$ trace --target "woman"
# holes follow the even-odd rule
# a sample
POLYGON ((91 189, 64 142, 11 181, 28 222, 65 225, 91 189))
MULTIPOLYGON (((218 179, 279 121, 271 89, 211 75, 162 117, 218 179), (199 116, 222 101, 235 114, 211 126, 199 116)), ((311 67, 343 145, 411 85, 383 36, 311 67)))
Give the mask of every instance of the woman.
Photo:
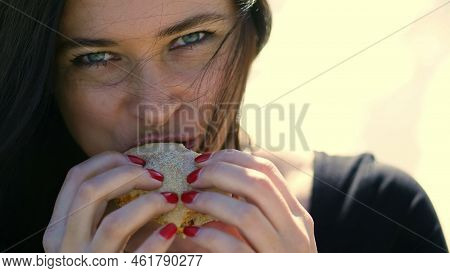
POLYGON ((36 3, 14 0, 0 5, 2 66, 0 70, 1 110, 3 119, 1 125, 1 205, 3 218, 0 242, 3 251, 90 252, 318 252, 446 252, 447 248, 439 223, 430 201, 417 183, 402 171, 375 161, 371 154, 348 157, 330 156, 322 152, 270 152, 251 145, 250 138, 238 130, 237 115, 251 64, 268 39, 271 21, 269 8, 265 0, 191 0, 181 1, 151 0, 116 1, 86 0, 48 1, 36 3), (157 170, 145 170, 141 158, 123 156, 123 152, 132 147, 155 141, 185 142, 192 149, 203 154, 196 159, 198 169, 185 179, 197 190, 182 195, 149 193, 112 212, 105 212, 110 200, 132 189, 155 190, 165 181, 157 170), (173 226, 154 227, 148 224, 150 219, 173 209, 179 198, 189 208, 215 216, 220 220, 203 226, 185 228, 186 239, 175 236, 173 226), (208 191, 211 185, 232 193, 235 199, 208 191), (252 153, 243 152, 247 147, 252 153))

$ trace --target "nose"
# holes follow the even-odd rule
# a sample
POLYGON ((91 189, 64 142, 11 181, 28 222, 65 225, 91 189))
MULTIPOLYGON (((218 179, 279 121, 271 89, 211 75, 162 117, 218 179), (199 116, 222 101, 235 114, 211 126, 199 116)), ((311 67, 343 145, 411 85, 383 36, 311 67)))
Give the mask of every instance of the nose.
POLYGON ((134 117, 148 125, 155 126, 160 126, 168 122, 173 113, 176 112, 183 102, 183 95, 186 94, 182 84, 177 83, 177 77, 165 68, 162 61, 158 60, 146 60, 140 64, 135 68, 132 76, 133 78, 129 87, 129 97, 127 101, 129 111, 134 117))

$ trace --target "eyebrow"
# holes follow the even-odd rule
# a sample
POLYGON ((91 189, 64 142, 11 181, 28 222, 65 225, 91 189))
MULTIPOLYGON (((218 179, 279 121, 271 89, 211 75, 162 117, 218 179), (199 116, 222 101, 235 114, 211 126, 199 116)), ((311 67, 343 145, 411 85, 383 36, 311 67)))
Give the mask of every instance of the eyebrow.
MULTIPOLYGON (((176 34, 203 24, 221 21, 227 18, 223 15, 215 13, 205 13, 190 17, 174 24, 174 25, 168 27, 159 31, 156 37, 167 37, 176 34)), ((116 41, 108 39, 100 39, 78 38, 64 38, 58 45, 58 50, 62 50, 83 47, 111 47, 120 45, 116 41)))
POLYGON ((79 38, 66 38, 60 42, 58 46, 58 50, 70 49, 82 47, 109 47, 116 46, 119 44, 118 43, 112 40, 106 39, 99 39, 79 38))
POLYGON ((216 22, 221 21, 226 19, 226 17, 220 14, 214 13, 204 13, 206 14, 201 14, 193 16, 175 24, 175 25, 169 27, 160 31, 159 32, 157 36, 159 37, 163 37, 170 36, 174 34, 179 33, 202 24, 216 22))

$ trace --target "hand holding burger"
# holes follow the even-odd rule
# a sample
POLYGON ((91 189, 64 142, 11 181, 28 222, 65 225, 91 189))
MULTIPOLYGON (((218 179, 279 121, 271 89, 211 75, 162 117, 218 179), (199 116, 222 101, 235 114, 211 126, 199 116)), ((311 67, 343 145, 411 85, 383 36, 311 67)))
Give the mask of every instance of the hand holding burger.
POLYGON ((212 252, 317 252, 312 218, 287 187, 285 179, 275 165, 269 160, 236 150, 222 150, 209 154, 198 155, 178 143, 164 144, 153 143, 127 151, 125 155, 113 152, 106 152, 95 156, 75 167, 69 172, 57 200, 52 218, 44 236, 43 244, 46 251, 53 252, 122 252, 137 229, 154 220, 164 225, 140 241, 137 248, 131 248, 136 252, 166 252, 174 241, 175 233, 183 231, 192 242, 212 252), (112 204, 116 207, 109 213, 105 215, 106 204, 112 204), (232 198, 231 194, 243 197, 239 199, 232 198), (141 165, 132 164, 129 159, 141 165), (181 193, 181 202, 177 199, 181 193), (230 227, 236 231, 230 233, 230 227))
MULTIPOLYGON (((155 191, 165 194, 175 193, 180 196, 184 193, 193 189, 186 181, 187 175, 196 169, 194 159, 199 155, 193 151, 186 148, 180 143, 152 143, 137 147, 125 152, 126 155, 145 161, 144 167, 151 170, 155 169, 164 176, 164 183, 155 191)), ((192 210, 187 208, 179 201, 175 209, 162 215, 154 220, 161 225, 172 223, 176 225, 178 233, 182 233, 184 226, 201 225, 212 221, 216 218, 192 210)), ((148 191, 142 190, 133 190, 119 197, 114 200, 117 207, 121 207, 142 195, 148 193, 148 191)))

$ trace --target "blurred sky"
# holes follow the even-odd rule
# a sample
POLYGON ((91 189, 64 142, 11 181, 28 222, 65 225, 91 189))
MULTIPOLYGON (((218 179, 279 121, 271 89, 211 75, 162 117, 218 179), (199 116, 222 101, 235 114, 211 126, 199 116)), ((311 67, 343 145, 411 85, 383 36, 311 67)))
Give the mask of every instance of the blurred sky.
MULTIPOLYGON (((284 132, 287 137, 292 131, 288 117, 289 104, 294 104, 297 117, 305 104, 310 104, 302 127, 309 149, 323 151, 333 154, 353 154, 370 151, 379 160, 405 170, 417 179, 432 200, 439 217, 448 241, 450 237, 450 180, 447 175, 449 169, 447 161, 450 154, 450 94, 450 4, 419 20, 423 16, 449 1, 418 0, 410 1, 327 0, 317 1, 287 0, 270 0, 274 15, 273 31, 269 42, 253 66, 244 103, 264 106, 290 90, 306 82, 302 87, 275 102, 283 107, 286 116, 282 118, 273 111, 270 125, 271 139, 267 141, 265 136, 258 133, 254 115, 249 111, 242 111, 246 130, 264 146, 280 143, 272 137, 284 132), (322 73, 378 41, 379 43, 327 72, 322 73), (418 21, 398 32, 393 33, 416 20, 418 21)), ((295 149, 303 149, 297 137, 295 149)), ((289 150, 292 146, 284 145, 282 149, 289 150)), ((262 126, 262 133, 266 127, 262 126)))

